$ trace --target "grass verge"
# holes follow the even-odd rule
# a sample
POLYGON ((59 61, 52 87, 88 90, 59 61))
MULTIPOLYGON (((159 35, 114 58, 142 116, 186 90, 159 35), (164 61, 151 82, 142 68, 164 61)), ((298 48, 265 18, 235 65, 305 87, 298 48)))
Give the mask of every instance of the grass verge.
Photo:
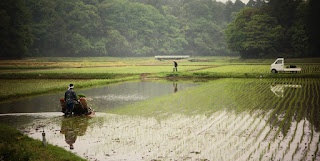
POLYGON ((41 141, 30 138, 19 131, 13 128, 6 125, 0 124, 0 160, 44 160, 48 161, 63 160, 85 160, 78 156, 59 147, 47 143, 47 147, 44 147, 41 141))
POLYGON ((36 95, 40 94, 56 92, 61 91, 65 91, 68 86, 71 83, 75 84, 77 89, 85 88, 94 86, 120 82, 138 79, 140 77, 137 75, 133 75, 133 76, 111 79, 13 79, 15 80, 0 79, 0 101, 7 99, 17 98, 22 97, 36 95))

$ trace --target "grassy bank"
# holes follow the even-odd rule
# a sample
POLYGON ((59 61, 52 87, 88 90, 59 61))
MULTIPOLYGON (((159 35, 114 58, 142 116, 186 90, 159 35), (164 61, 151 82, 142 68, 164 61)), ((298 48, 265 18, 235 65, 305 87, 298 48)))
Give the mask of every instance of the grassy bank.
POLYGON ((0 124, 0 160, 10 160, 14 161, 21 160, 41 160, 45 161, 68 160, 86 160, 79 157, 72 153, 67 151, 62 148, 48 144, 47 147, 44 147, 41 141, 32 139, 15 129, 5 125, 0 124))
POLYGON ((83 88, 85 88, 99 85, 103 85, 125 81, 137 79, 140 77, 136 76, 131 76, 129 77, 120 78, 112 79, 9 79, 11 80, 5 79, 0 79, 0 101, 2 101, 6 99, 15 98, 34 95, 47 93, 54 92, 65 91, 70 83, 76 84, 75 85, 77 90, 83 88))
POLYGON ((0 78, 3 79, 110 79, 119 78, 123 77, 130 76, 130 74, 122 74, 104 73, 94 73, 94 71, 84 73, 68 72, 70 73, 64 72, 60 72, 62 73, 56 72, 51 72, 41 71, 39 72, 22 72, 2 73, 0 74, 0 78))

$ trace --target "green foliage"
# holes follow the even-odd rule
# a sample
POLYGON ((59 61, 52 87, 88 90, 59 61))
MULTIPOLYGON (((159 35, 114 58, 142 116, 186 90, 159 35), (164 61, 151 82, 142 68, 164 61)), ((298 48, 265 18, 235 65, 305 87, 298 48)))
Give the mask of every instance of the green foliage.
POLYGON ((240 51, 241 58, 251 58, 272 57, 276 56, 276 50, 281 47, 278 43, 281 39, 283 34, 283 30, 281 26, 277 24, 277 20, 275 18, 263 13, 260 13, 258 9, 250 8, 246 8, 239 13, 236 20, 232 23, 231 23, 226 31, 227 39, 230 49, 236 51, 240 51))
POLYGON ((84 94, 78 94, 77 97, 79 98, 86 97, 84 94))
POLYGON ((309 16, 317 14, 310 12, 311 7, 308 5, 309 1, 296 0, 285 0, 281 1, 275 0, 271 0, 267 3, 263 4, 261 8, 255 7, 254 1, 251 1, 247 5, 253 7, 244 9, 238 14, 234 22, 231 23, 226 31, 226 36, 229 47, 231 50, 239 52, 242 58, 267 58, 280 56, 291 57, 303 57, 315 55, 311 44, 316 43, 317 39, 310 39, 311 36, 309 32, 312 31, 311 23, 306 25, 309 16))
POLYGON ((25 0, 2 0, 0 3, 0 17, 1 21, 0 26, 0 44, 1 52, 0 57, 19 58, 24 57, 22 56, 27 56, 29 47, 33 44, 33 38, 31 32, 31 16, 27 6, 25 0))
POLYGON ((8 1, 1 1, 0 17, 2 21, 0 34, 2 43, 2 57, 20 57, 28 55, 35 56, 142 56, 167 55, 181 54, 198 55, 221 55, 230 53, 227 48, 223 30, 228 22, 230 22, 230 16, 244 7, 244 4, 238 0, 234 3, 228 3, 228 12, 225 4, 220 2, 204 0, 176 1, 117 0, 96 1, 78 0, 28 0, 8 1), (229 13, 228 17, 223 15, 229 13), (5 7, 9 5, 13 7, 5 7))

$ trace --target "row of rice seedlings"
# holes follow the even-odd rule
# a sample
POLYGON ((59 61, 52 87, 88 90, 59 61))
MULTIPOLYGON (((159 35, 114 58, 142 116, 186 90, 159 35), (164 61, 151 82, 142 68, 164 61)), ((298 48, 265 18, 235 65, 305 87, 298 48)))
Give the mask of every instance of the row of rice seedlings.
MULTIPOLYGON (((233 160, 239 160, 239 158, 244 156, 252 146, 255 142, 254 143, 255 138, 253 137, 247 137, 254 132, 256 128, 254 127, 258 126, 259 123, 260 125, 260 120, 259 120, 255 118, 255 119, 252 120, 250 124, 247 128, 248 129, 244 129, 242 133, 245 132, 246 132, 246 137, 243 139, 241 138, 242 141, 237 142, 237 144, 235 144, 236 148, 235 149, 237 150, 233 151, 232 161, 233 160)), ((242 134, 238 136, 240 137, 244 135, 245 134, 242 134)))
MULTIPOLYGON (((303 92, 302 96, 303 96, 299 102, 300 108, 301 109, 297 112, 296 116, 297 114, 297 119, 296 119, 299 124, 302 119, 302 117, 303 117, 306 110, 306 108, 304 108, 304 102, 306 102, 307 96, 307 90, 309 85, 305 82, 308 82, 308 80, 302 79, 302 82, 304 82, 302 88, 303 92)), ((305 128, 306 123, 304 120, 302 127, 302 132, 301 136, 299 140, 295 146, 296 147, 293 153, 291 157, 292 161, 297 152, 300 146, 300 142, 301 143, 304 136, 304 132, 305 132, 304 128, 305 128)), ((297 129, 297 127, 295 130, 296 133, 297 129)))
MULTIPOLYGON (((272 107, 274 107, 277 102, 280 102, 278 101, 282 99, 278 97, 273 101, 271 101, 269 100, 273 97, 269 98, 264 99, 269 101, 267 101, 267 102, 262 105, 264 106, 261 106, 262 111, 270 111, 272 107)), ((266 115, 271 115, 271 114, 267 112, 263 112, 261 117, 261 115, 262 114, 258 115, 258 117, 265 118, 266 115)), ((256 138, 258 138, 263 131, 267 125, 266 123, 264 126, 259 132, 256 138)), ((262 118, 260 121, 261 123, 262 118)), ((254 127, 256 128, 259 126, 254 127)))
MULTIPOLYGON (((255 111, 257 107, 259 107, 263 104, 264 104, 269 101, 268 98, 261 97, 260 93, 261 94, 262 94, 266 93, 269 89, 270 90, 269 88, 264 88, 263 82, 259 82, 253 90, 257 92, 250 92, 253 94, 249 97, 253 100, 248 102, 250 102, 249 107, 249 109, 247 110, 252 116, 253 111, 255 111), (256 100, 257 99, 259 100, 256 100), (256 103, 257 102, 259 103, 256 103)), ((254 115, 254 122, 253 120, 251 124, 253 124, 254 123, 256 118, 258 118, 260 114, 259 115, 258 113, 254 115)), ((250 137, 251 133, 247 136, 247 140, 250 137)), ((265 96, 271 96, 269 95, 262 95, 265 96)), ((255 83, 257 83, 256 81, 255 83)))
MULTIPOLYGON (((282 120, 281 120, 280 124, 280 128, 278 128, 277 132, 273 140, 275 140, 275 138, 280 131, 283 130, 284 136, 286 136, 287 132, 288 128, 289 129, 291 121, 292 111, 293 111, 292 108, 293 101, 294 103, 297 98, 298 94, 298 92, 293 89, 291 90, 294 92, 290 92, 292 96, 292 98, 290 97, 285 101, 283 107, 289 106, 288 107, 285 111, 284 119, 282 120), (287 126, 285 126, 285 123, 287 123, 287 126)), ((299 89, 298 91, 300 91, 299 89)))
POLYGON ((237 99, 239 104, 238 105, 237 110, 240 111, 250 111, 250 110, 255 102, 256 97, 260 92, 259 84, 258 86, 256 80, 250 82, 245 79, 244 78, 244 83, 241 83, 239 86, 238 84, 239 88, 240 86, 238 94, 236 99, 237 99), (255 91, 253 92, 242 92, 245 91, 248 90, 255 91), (251 88, 249 87, 253 85, 255 87, 251 88), (246 99, 243 99, 244 98, 246 99))
MULTIPOLYGON (((286 93, 282 99, 277 102, 277 106, 274 109, 274 110, 270 116, 269 115, 268 122, 271 124, 272 130, 275 126, 277 122, 278 124, 278 118, 282 111, 285 106, 284 107, 284 102, 285 102, 289 99, 285 99, 283 98, 287 98, 291 96, 292 94, 291 90, 293 89, 289 89, 288 93, 287 91, 286 93)), ((272 131, 271 129, 268 134, 272 131)))
MULTIPOLYGON (((307 110, 307 104, 309 97, 307 97, 307 91, 310 90, 310 86, 309 79, 304 79, 303 89, 304 89, 303 93, 303 97, 301 101, 300 102, 300 109, 298 114, 297 121, 300 122, 302 118, 303 117, 304 117, 307 110)), ((306 121, 304 121, 302 129, 302 134, 299 141, 296 146, 296 148, 291 158, 293 159, 297 153, 304 137, 305 137, 305 130, 304 130, 306 127, 306 121)))
MULTIPOLYGON (((317 97, 318 95, 317 100, 314 105, 315 107, 316 105, 316 113, 315 111, 316 116, 320 116, 316 114, 320 114, 319 105, 319 100, 320 102, 319 95, 316 94, 319 94, 320 91, 318 90, 320 85, 318 81, 316 81, 315 84, 316 87, 315 90, 316 88, 315 92, 317 97)), ((312 161, 316 160, 318 151, 319 151, 320 140, 320 136, 319 134, 318 140, 316 144, 316 148, 314 152, 312 160, 314 160, 312 161)), ((318 119, 320 118, 315 118, 318 119)))
POLYGON ((221 148, 224 144, 225 146, 228 141, 231 141, 227 139, 231 138, 229 137, 234 135, 235 131, 238 131, 246 122, 249 117, 245 118, 239 117, 236 115, 234 116, 237 116, 236 119, 230 119, 229 117, 228 121, 225 122, 225 126, 223 127, 233 127, 229 129, 233 129, 229 131, 228 130, 227 136, 226 136, 221 140, 218 141, 215 145, 215 146, 220 148, 220 146, 221 148), (235 129, 235 126, 239 126, 237 127, 235 129))
MULTIPOLYGON (((251 127, 260 114, 259 113, 253 114, 254 111, 263 104, 264 104, 268 101, 270 101, 266 98, 264 98, 269 95, 262 95, 265 96, 265 97, 261 98, 260 95, 265 93, 269 90, 271 90, 267 87, 266 89, 263 83, 259 81, 255 88, 253 89, 258 93, 252 92, 251 92, 253 96, 249 96, 252 97, 252 100, 250 105, 248 105, 249 107, 250 108, 246 111, 249 111, 250 115, 253 115, 254 119, 251 123, 249 127, 251 127), (259 100, 256 100, 257 99, 259 100)), ((252 133, 250 133, 246 138, 247 141, 248 139, 252 133)), ((246 131, 243 131, 239 134, 241 135, 246 131)), ((257 124, 254 129, 259 125, 257 124)))
MULTIPOLYGON (((288 108, 284 110, 285 114, 284 113, 284 118, 280 121, 280 125, 275 136, 276 138, 277 134, 279 134, 282 129, 285 137, 289 128, 290 128, 291 118, 293 112, 292 108, 293 102, 295 102, 298 95, 297 96, 298 92, 296 92, 301 90, 295 90, 293 87, 289 92, 291 93, 289 98, 286 99, 283 105, 283 108, 287 107, 288 108), (287 127, 286 125, 287 122, 287 127)), ((290 82, 292 82, 291 80, 290 82)), ((275 141, 275 138, 274 139, 275 141)))
MULTIPOLYGON (((265 140, 268 135, 269 137, 270 132, 273 131, 273 130, 275 126, 277 122, 278 124, 278 117, 276 116, 273 121, 271 121, 273 116, 279 114, 277 113, 282 113, 282 110, 283 112, 285 105, 286 107, 287 101, 289 99, 281 99, 274 111, 272 112, 271 116, 269 116, 268 122, 272 123, 271 124, 271 128, 267 134, 265 136, 265 140), (283 108, 278 108, 281 107, 283 108)), ((280 126, 277 131, 276 131, 272 140, 273 142, 273 144, 277 144, 275 142, 275 138, 278 136, 279 130, 280 129, 282 128, 280 126)), ((271 145, 268 146, 269 147, 264 147, 262 151, 261 155, 264 155, 264 153, 268 152, 268 148, 269 150, 271 145)), ((284 98, 286 98, 288 93, 290 93, 289 98, 293 96, 292 95, 291 89, 288 90, 284 98)), ((277 146, 278 148, 275 149, 277 149, 279 148, 280 143, 279 141, 277 145, 273 145, 272 146, 272 147, 277 146)))
MULTIPOLYGON (((241 122, 245 122, 246 118, 242 119, 244 118, 239 117, 236 115, 232 115, 232 118, 226 116, 225 120, 221 121, 218 125, 215 125, 216 128, 211 130, 217 131, 217 130, 223 133, 224 136, 221 139, 217 138, 213 145, 211 144, 208 146, 203 146, 206 147, 211 147, 204 150, 206 151, 201 151, 201 153, 206 154, 211 154, 220 155, 218 154, 217 153, 217 149, 221 150, 224 148, 221 146, 225 145, 229 147, 226 148, 231 148, 231 146, 233 143, 231 138, 233 133, 234 132, 230 131, 231 129, 234 130, 233 125, 235 125, 234 122, 239 122, 241 125, 241 122), (227 140, 228 139, 230 140, 227 140)), ((204 128, 204 132, 211 129, 211 126, 205 129, 204 128)), ((221 155, 218 157, 226 157, 225 155, 221 155)), ((209 139, 214 139, 214 137, 213 137, 209 139)), ((220 134, 219 134, 217 135, 222 135, 220 134)), ((187 148, 185 147, 184 147, 182 148, 187 148)), ((197 135, 196 137, 198 137, 197 135)))
POLYGON ((251 103, 249 107, 250 108, 246 110, 250 112, 250 113, 257 110, 257 108, 261 107, 261 104, 268 101, 267 97, 269 97, 271 96, 267 93, 271 90, 270 89, 268 85, 265 85, 265 82, 259 81, 257 85, 257 82, 254 89, 255 91, 256 92, 252 92, 252 99, 251 103))
MULTIPOLYGON (((231 94, 233 98, 239 102, 240 108, 243 104, 243 103, 238 101, 240 100, 236 98, 242 98, 244 94, 245 93, 241 91, 243 91, 243 87, 247 87, 249 83, 256 83, 256 81, 254 81, 240 80, 240 83, 234 83, 231 85, 230 86, 232 90, 233 88, 233 93, 231 94), (244 84, 241 83, 244 81, 244 84), (239 85, 240 84, 242 85, 239 85)), ((247 123, 250 118, 249 117, 246 119, 242 119, 243 124, 236 121, 232 123, 237 124, 237 128, 233 128, 234 130, 233 132, 229 132, 230 136, 233 135, 234 135, 235 132, 241 131, 241 127, 243 130, 239 133, 243 133, 247 128, 243 129, 243 128, 247 126, 244 126, 249 124, 245 124, 247 123)), ((220 149, 223 148, 228 148, 226 147, 230 144, 226 144, 225 141, 219 143, 225 143, 222 146, 218 145, 217 145, 220 149)), ((239 144, 236 144, 232 146, 234 148, 239 146, 239 144)), ((231 137, 225 137, 226 139, 231 137)), ((250 123, 248 127, 248 129, 250 125, 251 125, 250 123)), ((248 102, 247 100, 246 102, 248 102)), ((240 134, 239 136, 241 136, 240 134)), ((238 143, 240 143, 239 141, 238 143)))
POLYGON ((224 137, 224 138, 215 143, 210 150, 209 154, 210 153, 216 150, 216 148, 223 149, 228 149, 227 151, 231 152, 225 157, 232 157, 232 152, 237 149, 239 148, 239 144, 243 139, 239 136, 237 135, 237 132, 247 128, 246 124, 249 118, 251 118, 250 115, 246 115, 246 117, 244 118, 238 116, 237 118, 240 118, 240 120, 237 119, 232 121, 233 125, 229 126, 232 131, 228 131, 224 137), (238 137, 234 137, 237 136, 238 136, 238 137))
MULTIPOLYGON (((291 145, 293 141, 296 136, 297 129, 299 124, 299 121, 297 121, 295 128, 290 140, 288 145, 283 155, 282 160, 284 157, 289 151, 291 147, 291 145)), ((298 100, 302 93, 302 90, 299 90, 299 93, 295 96, 293 100, 294 100, 294 107, 295 107, 293 111, 292 110, 290 117, 288 118, 292 118, 293 121, 294 119, 295 118, 291 116, 295 113, 293 112, 296 112, 298 107, 298 100)), ((299 84, 301 84, 301 79, 299 79, 299 84)), ((291 125, 291 120, 290 123, 291 125)))
POLYGON ((318 140, 318 141, 316 145, 316 150, 314 152, 312 160, 315 161, 317 158, 317 156, 320 156, 316 154, 319 152, 320 140, 320 134, 318 140))
MULTIPOLYGON (((233 128, 233 131, 230 131, 228 136, 227 136, 225 140, 226 140, 232 136, 239 136, 237 142, 233 142, 232 147, 233 147, 234 151, 233 149, 228 155, 228 157, 233 157, 234 153, 235 155, 234 150, 243 148, 238 146, 242 143, 241 140, 245 140, 245 137, 244 139, 240 136, 242 135, 238 135, 238 132, 244 131, 248 129, 249 129, 250 124, 248 124, 248 121, 250 121, 250 115, 246 115, 248 116, 247 118, 243 118, 239 121, 234 121, 235 125, 233 126, 237 128, 233 128)), ((218 145, 218 147, 222 148, 226 147, 226 143, 225 145, 222 141, 223 144, 222 145, 218 145)), ((229 139, 228 141, 230 141, 229 139)))
MULTIPOLYGON (((279 157, 281 157, 281 156, 278 155, 281 153, 279 150, 283 151, 282 152, 282 157, 281 161, 290 148, 291 144, 292 141, 295 136, 296 130, 298 126, 298 123, 296 123, 295 127, 291 127, 292 117, 292 116, 297 106, 296 107, 298 95, 299 97, 301 93, 301 90, 294 90, 294 96, 290 101, 288 105, 288 107, 290 108, 286 109, 286 113, 284 118, 281 122, 280 124, 280 128, 278 128, 277 133, 279 133, 281 129, 283 132, 284 137, 278 142, 278 148, 275 148, 272 154, 279 154, 276 156, 272 155, 273 157, 277 157, 276 158, 272 158, 270 159, 274 160, 279 157), (288 132, 291 129, 289 128, 294 128, 293 132, 291 136, 287 136, 288 132), (286 138, 286 140, 290 139, 288 142, 284 143, 286 138), (279 149, 280 145, 282 147, 287 147, 285 148, 279 149), (293 105, 294 104, 296 105, 293 105)), ((299 82, 300 85, 300 79, 297 80, 295 80, 295 82, 299 82)), ((278 134, 274 135, 277 136, 278 134)))
MULTIPOLYGON (((278 101, 269 101, 275 96, 273 95, 268 95, 264 98, 262 98, 263 101, 259 104, 256 106, 261 108, 259 109, 262 109, 263 112, 258 114, 257 116, 256 114, 256 118, 259 117, 260 117, 264 118, 265 116, 268 112, 265 112, 268 110, 266 110, 269 105, 270 105, 271 108, 271 103, 275 104, 278 101)), ((262 92, 266 92, 266 91, 271 89, 267 88, 266 87, 265 91, 262 92)), ((280 100, 280 98, 277 98, 277 100, 280 100)), ((267 85, 269 86, 270 84, 268 83, 267 85)), ((258 125, 254 128, 256 129, 258 125)), ((251 111, 250 111, 251 113, 254 109, 251 111)), ((251 135, 250 133, 249 137, 251 135)), ((261 118, 260 121, 261 123, 261 118)))
MULTIPOLYGON (((255 102, 256 97, 260 96, 256 93, 260 93, 263 91, 259 89, 261 88, 260 84, 262 83, 255 81, 251 82, 253 81, 247 82, 249 81, 245 81, 244 84, 241 84, 240 92, 236 92, 242 94, 242 95, 236 97, 241 98, 242 98, 244 94, 242 93, 246 93, 247 92, 242 92, 244 87, 244 89, 248 89, 248 86, 253 85, 254 85, 254 89, 250 89, 251 91, 253 90, 256 92, 249 92, 250 95, 244 95, 249 98, 247 99, 240 99, 245 101, 243 101, 239 102, 240 108, 244 108, 244 111, 246 111, 245 107, 254 107, 253 105, 255 102), (250 100, 252 101, 247 101, 250 100)), ((255 120, 256 118, 256 116, 254 116, 254 118, 251 122, 250 124, 245 124, 246 126, 239 125, 240 128, 235 130, 236 131, 240 131, 239 137, 240 136, 242 136, 247 130, 248 128, 249 130, 254 123, 259 123, 255 120), (241 128, 242 128, 242 132, 241 129, 241 128)), ((239 141, 237 143, 233 145, 237 151, 233 153, 235 155, 231 157, 234 159, 238 158, 241 154, 241 151, 243 154, 244 149, 246 149, 247 148, 239 147, 241 143, 242 145, 243 143, 239 141)), ((248 144, 247 139, 249 138, 248 136, 244 139, 246 139, 245 143, 248 144)), ((248 118, 245 122, 247 122, 248 118)), ((229 154, 229 156, 231 155, 233 154, 229 154)), ((250 132, 249 134, 251 134, 250 132)))
MULTIPOLYGON (((297 123, 294 133, 294 135, 292 137, 291 142, 290 140, 288 148, 290 145, 290 144, 295 136, 294 136, 296 132, 297 128, 297 124, 298 125, 297 123)), ((296 109, 298 105, 297 106, 298 102, 298 99, 294 99, 295 101, 295 106, 296 108, 294 109, 296 109)), ((301 117, 301 114, 299 114, 300 116, 298 119, 299 120, 298 123, 300 121, 301 117)), ((314 94, 311 96, 316 96, 315 93, 311 93, 314 94)), ((286 151, 287 153, 289 149, 287 149, 286 151)), ((292 116, 289 116, 289 120, 291 117, 292 116)), ((301 107, 302 110, 304 108, 301 107)), ((299 113, 301 113, 301 109, 300 111, 299 113)), ((308 142, 310 143, 313 141, 308 142)), ((315 104, 313 103, 312 103, 313 105, 315 104)), ((313 117, 312 120, 314 120, 313 117)), ((291 123, 291 121, 288 122, 291 123)), ((293 110, 295 111, 297 110, 293 110)))
MULTIPOLYGON (((304 159, 306 158, 308 153, 310 150, 311 145, 313 140, 314 132, 314 118, 313 116, 315 115, 313 115, 315 107, 317 106, 314 105, 315 99, 314 95, 315 96, 319 93, 312 92, 310 97, 313 99, 311 99, 311 103, 310 105, 312 106, 310 118, 311 126, 311 138, 308 144, 308 147, 303 156, 302 160, 306 160, 304 159)), ((312 87, 313 85, 314 87, 314 79, 312 79, 310 83, 312 87)), ((315 90, 310 90, 313 91, 315 90)), ((310 86, 309 87, 310 89, 310 86)))
MULTIPOLYGON (((278 105, 274 111, 273 110, 274 115, 272 115, 269 117, 270 121, 267 121, 271 123, 271 128, 266 136, 265 140, 267 138, 276 126, 277 123, 278 125, 278 117, 280 117, 280 115, 285 109, 287 103, 289 99, 282 99, 278 104, 278 105), (271 119, 274 118, 274 120, 271 119), (274 116, 276 117, 273 117, 274 116)), ((279 134, 280 130, 282 127, 281 122, 279 126, 278 127, 278 128, 275 133, 274 133, 272 138, 270 138, 272 142, 272 145, 269 146, 275 147, 276 150, 279 150, 281 141, 277 142, 275 142, 276 139, 279 134)), ((262 150, 261 155, 266 155, 264 154, 269 151, 267 150, 271 148, 265 147, 262 150)), ((289 94, 289 98, 291 98, 293 94, 294 93, 290 91, 293 89, 289 89, 289 91, 287 93, 289 94)))
POLYGON ((301 68, 302 68, 301 71, 303 73, 319 73, 320 71, 320 65, 302 65, 301 68))
MULTIPOLYGON (((200 132, 198 132, 195 130, 197 132, 193 132, 188 135, 190 136, 185 136, 180 140, 178 144, 172 145, 171 147, 167 147, 168 149, 172 149, 166 153, 165 156, 166 157, 168 157, 170 155, 171 151, 175 151, 176 152, 180 150, 178 149, 186 149, 191 146, 189 145, 191 144, 185 144, 188 143, 191 141, 201 133, 203 129, 200 128, 200 132)), ((228 113, 223 113, 225 114, 221 114, 217 117, 215 117, 214 113, 213 116, 209 119, 214 119, 212 120, 205 121, 210 124, 208 125, 210 126, 206 126, 209 128, 213 126, 220 127, 220 125, 230 120, 227 114, 228 113)), ((189 120, 193 122, 184 122, 183 125, 188 126, 193 128, 196 126, 200 126, 198 125, 191 125, 195 123, 197 123, 193 120, 189 120)), ((218 113, 220 112, 215 112, 218 113)), ((183 128, 185 128, 184 126, 183 128)), ((221 128, 223 128, 222 126, 221 128)))
MULTIPOLYGON (((244 154, 249 154, 249 157, 247 158, 248 160, 253 153, 251 152, 256 150, 256 149, 254 145, 259 143, 260 146, 260 142, 264 139, 261 138, 261 136, 249 137, 249 135, 253 135, 253 134, 256 130, 258 126, 261 127, 265 124, 260 121, 265 119, 261 118, 258 120, 256 117, 252 122, 251 124, 250 122, 250 127, 247 128, 246 132, 247 132, 245 140, 242 142, 241 143, 241 147, 235 148, 238 150, 234 152, 235 156, 234 154, 233 160, 238 160, 240 156, 241 157, 243 158, 246 155, 244 154), (259 140, 261 141, 256 141, 259 140), (250 151, 250 155, 249 153, 250 151)), ((266 129, 262 128, 260 130, 262 131, 266 129)), ((238 144, 240 144, 239 142, 238 144)), ((237 147, 237 144, 236 145, 237 147)))
MULTIPOLYGON (((255 141, 257 142, 257 139, 261 137, 259 136, 268 128, 266 128, 271 119, 274 114, 274 112, 278 107, 276 105, 276 107, 274 111, 271 111, 271 108, 275 106, 277 102, 279 107, 279 103, 282 99, 279 97, 277 97, 276 100, 272 101, 270 101, 266 104, 265 105, 262 109, 265 111, 270 111, 270 113, 272 114, 268 114, 268 118, 266 122, 259 132, 257 136, 255 141)), ((271 126, 271 128, 266 132, 265 133, 262 140, 265 140, 266 138, 269 134, 273 128, 273 126, 271 126)), ((247 159, 250 159, 250 156, 257 152, 257 149, 261 148, 260 147, 260 141, 258 147, 259 148, 257 148, 253 151, 252 151, 247 159)), ((266 118, 265 117, 267 113, 264 113, 262 118, 266 118)), ((289 94, 287 92, 285 96, 289 94)))

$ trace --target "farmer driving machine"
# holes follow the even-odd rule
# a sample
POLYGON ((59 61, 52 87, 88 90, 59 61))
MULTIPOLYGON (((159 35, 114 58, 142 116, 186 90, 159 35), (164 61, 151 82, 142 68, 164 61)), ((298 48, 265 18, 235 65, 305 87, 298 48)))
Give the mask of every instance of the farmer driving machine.
MULTIPOLYGON (((81 95, 78 95, 78 101, 75 101, 74 107, 72 113, 73 111, 73 115, 81 116, 82 115, 86 115, 86 116, 90 115, 94 115, 95 113, 95 111, 90 107, 88 107, 87 102, 85 96, 81 95)), ((60 102, 62 110, 62 111, 65 115, 66 116, 68 115, 67 110, 67 106, 65 101, 64 98, 60 98, 60 102)))

